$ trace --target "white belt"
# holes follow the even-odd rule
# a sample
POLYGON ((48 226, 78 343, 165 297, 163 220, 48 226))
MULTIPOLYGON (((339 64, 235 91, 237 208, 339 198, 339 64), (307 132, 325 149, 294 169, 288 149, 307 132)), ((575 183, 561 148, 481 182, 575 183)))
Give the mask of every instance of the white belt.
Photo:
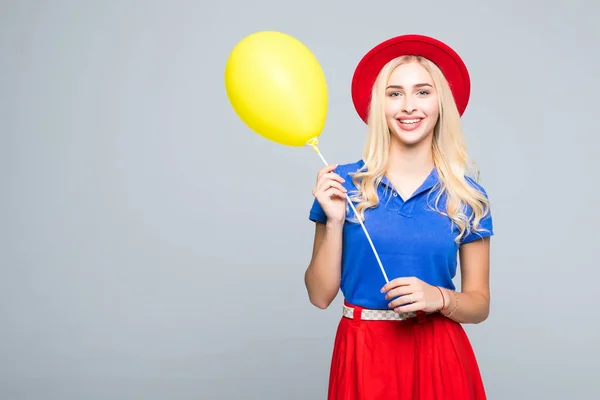
MULTIPOLYGON (((366 309, 361 309, 361 320, 405 320, 411 318, 417 317, 417 312, 405 312, 399 313, 392 310, 366 309)), ((354 316, 354 308, 349 307, 344 304, 343 307, 343 316, 352 319, 354 316)))

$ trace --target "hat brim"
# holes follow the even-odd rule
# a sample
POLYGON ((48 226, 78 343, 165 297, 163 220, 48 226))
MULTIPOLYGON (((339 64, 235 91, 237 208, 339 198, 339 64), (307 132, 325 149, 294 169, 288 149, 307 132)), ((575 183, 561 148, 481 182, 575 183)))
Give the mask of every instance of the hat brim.
POLYGON ((444 43, 433 38, 421 35, 404 35, 386 40, 372 49, 361 59, 354 72, 351 89, 353 104, 362 121, 367 122, 369 104, 371 99, 372 88, 377 76, 384 65, 393 59, 405 55, 417 55, 427 58, 439 67, 448 82, 460 115, 462 116, 467 107, 470 96, 470 77, 466 65, 458 54, 450 47, 444 43))

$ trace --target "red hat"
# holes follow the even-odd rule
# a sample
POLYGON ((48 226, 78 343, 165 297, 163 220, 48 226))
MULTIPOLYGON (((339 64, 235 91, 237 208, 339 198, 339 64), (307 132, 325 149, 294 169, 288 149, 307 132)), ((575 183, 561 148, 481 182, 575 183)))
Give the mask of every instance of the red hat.
POLYGON ((457 53, 447 45, 433 38, 421 35, 403 35, 386 40, 369 51, 361 60, 355 70, 351 86, 352 96, 355 108, 362 120, 367 122, 368 107, 370 102, 372 87, 379 72, 386 63, 397 57, 405 55, 415 55, 422 56, 430 60, 440 68, 449 83, 460 115, 464 113, 470 97, 470 79, 468 71, 463 61, 457 53))

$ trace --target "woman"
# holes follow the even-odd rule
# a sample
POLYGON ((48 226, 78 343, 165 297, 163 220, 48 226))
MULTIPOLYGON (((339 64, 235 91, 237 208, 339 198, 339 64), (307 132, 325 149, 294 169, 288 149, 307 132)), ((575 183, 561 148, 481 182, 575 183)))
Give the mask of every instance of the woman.
POLYGON ((486 399, 485 392, 475 355, 461 323, 482 323, 489 313, 489 239, 494 234, 486 191, 468 175, 468 159, 460 122, 470 95, 469 75, 460 57, 448 46, 432 38, 416 35, 405 35, 388 40, 373 48, 359 63, 352 82, 352 96, 358 114, 368 125, 368 134, 362 159, 354 163, 323 168, 318 175, 310 217, 316 224, 312 258, 304 277, 311 303, 320 308, 327 308, 341 289, 344 296, 343 314, 335 338, 329 384, 329 399, 361 400, 400 399, 486 399), (456 291, 453 280, 459 259, 461 270, 461 292, 456 291), (376 250, 372 249, 358 219, 363 222, 376 250), (346 193, 352 200, 356 213, 347 207, 346 193))

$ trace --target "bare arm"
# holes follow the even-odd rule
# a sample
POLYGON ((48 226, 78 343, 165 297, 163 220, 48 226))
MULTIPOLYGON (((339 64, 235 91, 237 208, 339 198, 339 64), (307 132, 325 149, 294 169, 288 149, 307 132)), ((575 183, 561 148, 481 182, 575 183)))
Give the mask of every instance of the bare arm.
POLYGON ((459 303, 456 309, 456 298, 454 293, 445 289, 444 291, 446 306, 443 311, 443 314, 448 315, 455 309, 457 310, 448 317, 460 323, 480 323, 486 320, 489 314, 490 302, 489 276, 490 264, 489 258, 490 248, 490 238, 486 237, 463 245, 460 248, 461 284, 461 292, 456 293, 459 303))
POLYGON ((317 307, 323 309, 327 308, 335 298, 340 288, 342 248, 342 243, 343 221, 329 221, 325 224, 317 222, 316 224, 312 256, 311 261, 305 273, 305 283, 311 303, 317 307))

